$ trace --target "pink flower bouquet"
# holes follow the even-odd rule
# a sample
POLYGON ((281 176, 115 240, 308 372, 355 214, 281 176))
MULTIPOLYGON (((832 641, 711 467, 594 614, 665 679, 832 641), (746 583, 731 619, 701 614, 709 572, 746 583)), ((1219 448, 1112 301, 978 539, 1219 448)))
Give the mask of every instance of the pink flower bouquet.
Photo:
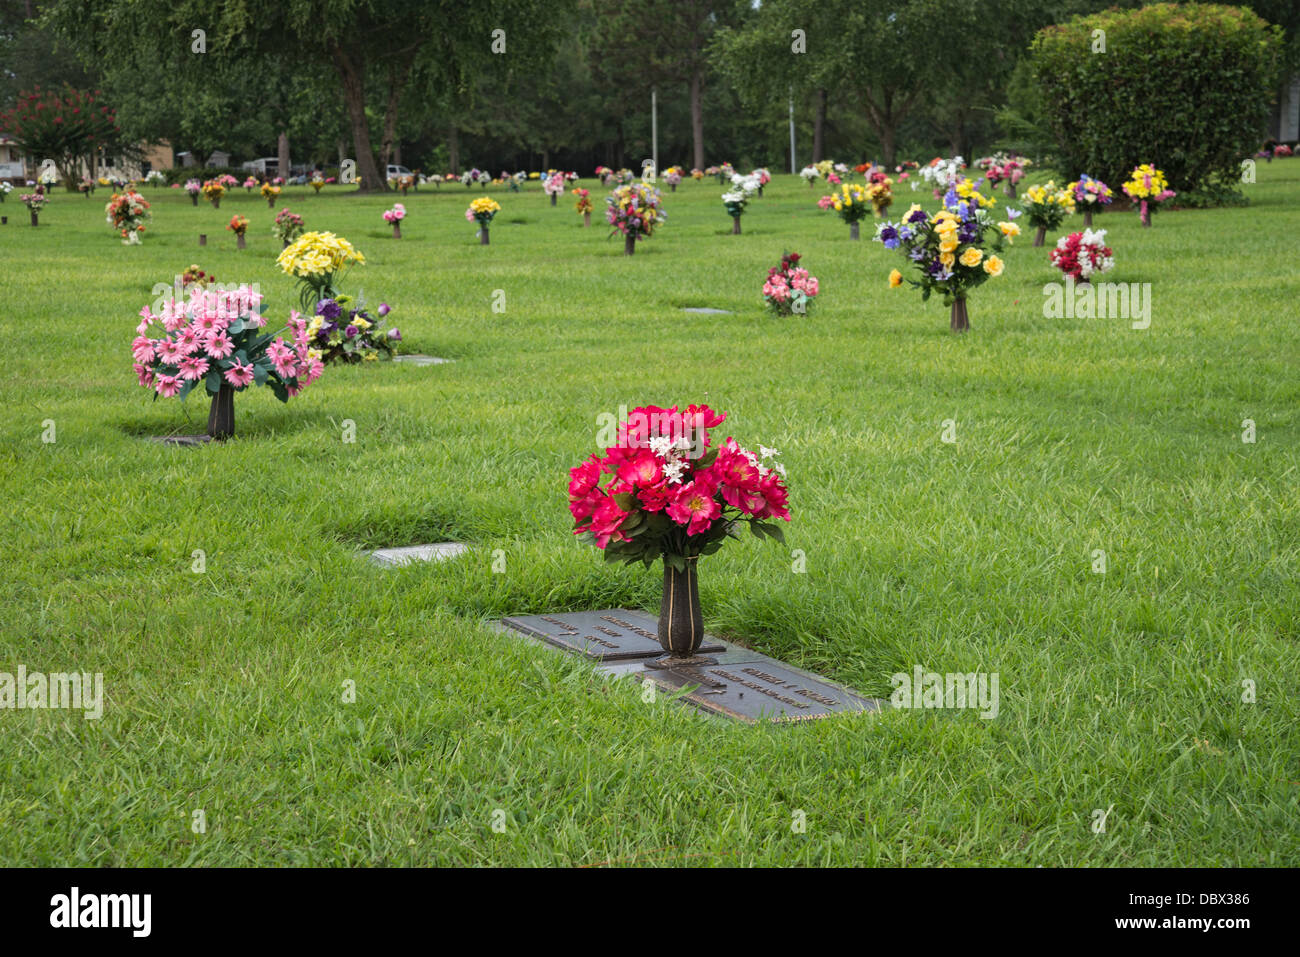
POLYGON ((816 277, 810 275, 807 269, 797 265, 802 257, 797 253, 788 253, 783 255, 780 266, 770 268, 762 289, 765 302, 777 316, 785 316, 806 313, 812 301, 819 294, 819 283, 816 277))

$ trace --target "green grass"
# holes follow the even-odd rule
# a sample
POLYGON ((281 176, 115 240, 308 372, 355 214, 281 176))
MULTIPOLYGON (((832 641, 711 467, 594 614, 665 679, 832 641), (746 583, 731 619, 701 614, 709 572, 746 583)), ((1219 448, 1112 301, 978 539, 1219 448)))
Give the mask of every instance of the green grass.
POLYGON ((351 239, 369 258, 347 287, 392 304, 408 350, 455 358, 454 365, 338 367, 285 407, 263 389, 237 396, 237 439, 200 450, 158 446, 142 436, 203 430, 205 405, 151 399, 134 381, 128 345, 151 288, 195 261, 224 281, 257 281, 280 318, 294 301, 263 200, 236 190, 216 212, 173 191, 149 190, 156 216, 142 248, 123 248, 102 221, 105 196, 57 195, 34 230, 12 195, 0 233, 3 558, 0 669, 103 671, 108 702, 101 722, 64 711, 0 711, 0 864, 479 864, 1292 865, 1299 864, 1300 394, 1295 251, 1300 160, 1262 166, 1247 209, 1163 212, 1143 231, 1132 214, 1101 216, 1118 259, 1113 281, 1152 283, 1152 327, 1135 332, 1124 319, 1044 319, 1041 288, 1056 275, 1026 234, 1007 255, 1007 272, 971 298, 971 335, 951 337, 944 306, 885 284, 900 256, 849 234, 796 178, 778 177, 733 236, 712 181, 664 194, 670 222, 633 256, 539 192, 491 192, 504 206, 483 249, 462 214, 472 192, 458 186, 411 194, 400 243, 379 217, 388 200, 289 189, 284 204, 351 239), (872 694, 888 696, 894 671, 998 671, 1000 715, 917 710, 769 728, 714 721, 482 624, 499 615, 614 606, 657 608, 659 572, 608 566, 570 535, 565 471, 595 448, 598 415, 627 406, 695 401, 729 412, 724 434, 780 448, 791 479, 790 548, 805 552, 803 575, 787 550, 746 539, 702 563, 701 589, 708 628, 872 694), (799 250, 824 289, 809 317, 776 321, 761 309, 761 278, 784 250, 799 250), (395 570, 369 566, 363 549, 448 539, 474 546, 465 559, 395 570), (245 253, 222 227, 236 211, 253 219, 245 253), (687 315, 681 306, 716 306, 734 315, 687 315), (1093 810, 1111 808, 1104 833, 1093 833, 1093 810), (1257 443, 1241 442, 1242 419, 1257 422, 1257 443), (1089 570, 1096 548, 1107 551, 1106 575, 1089 570), (943 420, 956 420, 957 443, 940 441, 943 420), (191 572, 193 550, 206 550, 207 573, 191 572), (1256 682, 1258 701, 1242 703, 1242 680, 1256 682), (194 810, 206 812, 206 834, 190 830, 194 810))

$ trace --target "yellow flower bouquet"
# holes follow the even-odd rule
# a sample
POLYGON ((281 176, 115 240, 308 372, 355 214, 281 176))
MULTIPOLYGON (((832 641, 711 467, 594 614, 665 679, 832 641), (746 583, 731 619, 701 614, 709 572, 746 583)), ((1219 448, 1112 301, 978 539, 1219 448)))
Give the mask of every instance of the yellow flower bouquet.
POLYGON ((304 311, 311 312, 321 299, 337 299, 337 288, 340 278, 353 263, 365 265, 365 256, 346 240, 330 232, 311 231, 305 233, 282 251, 276 261, 283 272, 296 278, 300 284, 300 299, 304 311))

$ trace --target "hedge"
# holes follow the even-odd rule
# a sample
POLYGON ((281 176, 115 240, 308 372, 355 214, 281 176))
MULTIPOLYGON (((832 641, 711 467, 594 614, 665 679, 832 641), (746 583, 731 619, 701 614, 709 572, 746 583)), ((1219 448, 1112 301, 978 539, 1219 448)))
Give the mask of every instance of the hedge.
POLYGON ((1266 137, 1270 107, 1280 80, 1281 30, 1246 9, 1222 5, 1161 3, 1134 10, 1101 12, 1042 29, 1032 42, 1030 57, 1065 175, 1093 174, 1117 190, 1137 164, 1150 161, 1166 172, 1172 187, 1190 199, 1197 193, 1222 196, 1241 181, 1241 160, 1253 156, 1266 137), (1093 51, 1103 41, 1104 51, 1093 51))

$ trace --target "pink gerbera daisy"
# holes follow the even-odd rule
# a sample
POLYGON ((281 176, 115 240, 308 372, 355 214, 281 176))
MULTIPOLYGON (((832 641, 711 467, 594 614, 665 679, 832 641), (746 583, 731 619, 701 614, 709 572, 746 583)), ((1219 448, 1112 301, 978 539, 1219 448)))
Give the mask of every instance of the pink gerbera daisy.
POLYGON ((165 397, 174 397, 179 391, 181 381, 177 376, 171 375, 163 375, 157 377, 155 386, 157 393, 165 397))
POLYGON ((215 330, 208 335, 205 344, 206 350, 211 357, 217 359, 223 359, 228 357, 234 352, 234 343, 223 330, 215 330))
POLYGON ((201 378, 208 372, 209 364, 206 358, 199 356, 188 356, 180 360, 180 377, 187 380, 196 380, 201 378))
POLYGON ((224 377, 229 384, 242 389, 254 381, 254 370, 252 365, 237 362, 224 372, 224 377))

